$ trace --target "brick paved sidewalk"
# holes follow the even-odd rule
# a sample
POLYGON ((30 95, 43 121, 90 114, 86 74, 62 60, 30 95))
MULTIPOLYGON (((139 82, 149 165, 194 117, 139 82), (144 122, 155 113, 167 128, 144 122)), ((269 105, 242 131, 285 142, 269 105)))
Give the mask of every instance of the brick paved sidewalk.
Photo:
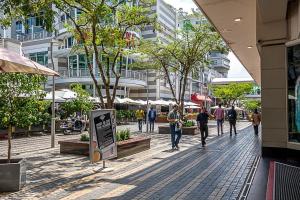
MULTIPOLYGON (((58 149, 46 150, 39 152, 33 152, 21 153, 20 156, 27 157, 28 167, 28 175, 27 184, 25 188, 18 192, 9 194, 0 194, 0 199, 121 199, 233 199, 237 198, 253 163, 259 152, 259 139, 254 136, 252 127, 245 128, 251 124, 243 122, 238 124, 239 135, 230 138, 228 134, 218 137, 209 137, 208 146, 204 149, 200 148, 199 136, 184 136, 182 140, 180 151, 170 152, 170 135, 164 135, 152 134, 151 149, 125 158, 108 161, 107 165, 113 168, 115 171, 103 173, 99 168, 99 164, 91 165, 86 157, 75 156, 71 155, 60 155, 58 149)), ((215 136, 215 129, 211 129, 211 135, 215 136)))

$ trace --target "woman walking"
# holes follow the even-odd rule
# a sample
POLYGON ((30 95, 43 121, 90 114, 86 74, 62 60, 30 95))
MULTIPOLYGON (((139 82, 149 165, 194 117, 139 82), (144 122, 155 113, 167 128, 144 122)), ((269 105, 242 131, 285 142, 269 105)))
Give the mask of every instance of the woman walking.
POLYGON ((258 128, 260 124, 261 120, 261 114, 257 112, 259 111, 256 109, 255 109, 253 114, 252 117, 252 121, 254 129, 255 136, 256 135, 258 135, 258 128))

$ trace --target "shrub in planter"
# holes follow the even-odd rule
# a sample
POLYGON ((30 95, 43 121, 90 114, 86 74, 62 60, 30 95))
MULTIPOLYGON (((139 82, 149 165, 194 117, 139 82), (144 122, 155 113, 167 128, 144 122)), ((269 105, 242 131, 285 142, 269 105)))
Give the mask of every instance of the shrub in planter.
POLYGON ((86 134, 82 134, 80 140, 81 141, 89 141, 90 139, 88 135, 86 134))
POLYGON ((38 112, 37 109, 37 102, 42 99, 44 94, 40 92, 42 84, 47 80, 45 77, 37 75, 29 75, 18 73, 4 73, 0 75, 0 97, 1 101, 0 106, 0 120, 1 126, 8 128, 8 158, 0 161, 0 191, 6 191, 6 192, 19 190, 21 186, 25 184, 26 178, 26 168, 24 162, 21 160, 11 159, 11 151, 12 145, 11 141, 12 135, 12 127, 16 125, 31 126, 35 120, 38 112), (29 119, 34 120, 30 121, 29 119))
POLYGON ((117 131, 116 135, 117 141, 121 141, 128 140, 130 137, 130 129, 126 129, 126 130, 117 131))
POLYGON ((188 121, 184 121, 183 126, 184 127, 191 127, 195 126, 195 122, 194 121, 186 120, 188 121))

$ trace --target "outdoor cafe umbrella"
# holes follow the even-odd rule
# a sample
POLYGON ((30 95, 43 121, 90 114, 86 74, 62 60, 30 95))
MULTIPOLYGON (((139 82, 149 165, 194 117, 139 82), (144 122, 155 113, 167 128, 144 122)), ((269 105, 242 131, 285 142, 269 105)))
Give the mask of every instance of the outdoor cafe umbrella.
POLYGON ((75 99, 77 97, 77 93, 71 90, 67 89, 63 89, 55 91, 55 94, 60 97, 64 99, 75 99))
MULTIPOLYGON (((54 101, 60 103, 61 103, 66 101, 67 100, 61 97, 56 94, 55 95, 54 101)), ((45 95, 44 100, 53 100, 52 92, 48 92, 50 93, 46 93, 46 97, 45 95)))
POLYGON ((59 74, 51 69, 50 69, 31 60, 30 59, 20 55, 16 53, 3 48, 0 48, 0 73, 5 73, 12 72, 10 73, 16 72, 32 74, 38 74, 50 76, 59 76, 59 74))

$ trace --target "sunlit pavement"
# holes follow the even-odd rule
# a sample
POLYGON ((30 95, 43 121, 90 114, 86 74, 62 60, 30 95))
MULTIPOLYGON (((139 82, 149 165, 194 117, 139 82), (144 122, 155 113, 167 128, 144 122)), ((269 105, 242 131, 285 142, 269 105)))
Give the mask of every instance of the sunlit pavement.
MULTIPOLYGON (((14 157, 26 157, 28 166, 26 186, 19 192, 7 194, 0 194, 0 199, 235 199, 240 196, 251 168, 259 154, 260 147, 259 138, 254 136, 252 128, 248 122, 238 122, 238 136, 229 137, 227 123, 224 128, 226 132, 223 136, 217 137, 216 128, 210 128, 210 136, 205 149, 200 147, 200 135, 194 136, 183 136, 180 146, 180 151, 170 151, 170 135, 151 134, 151 149, 125 158, 107 161, 106 165, 114 171, 101 172, 101 163, 91 165, 87 157, 71 155, 60 155, 58 146, 54 149, 49 149, 50 143, 50 136, 44 136, 16 139, 13 144, 14 152, 14 157)), ((0 141, 0 157, 4 157, 6 150, 6 141, 0 141)), ((57 135, 56 140, 78 138, 78 135, 65 136, 57 135)), ((119 128, 128 128, 124 126, 119 128)))

